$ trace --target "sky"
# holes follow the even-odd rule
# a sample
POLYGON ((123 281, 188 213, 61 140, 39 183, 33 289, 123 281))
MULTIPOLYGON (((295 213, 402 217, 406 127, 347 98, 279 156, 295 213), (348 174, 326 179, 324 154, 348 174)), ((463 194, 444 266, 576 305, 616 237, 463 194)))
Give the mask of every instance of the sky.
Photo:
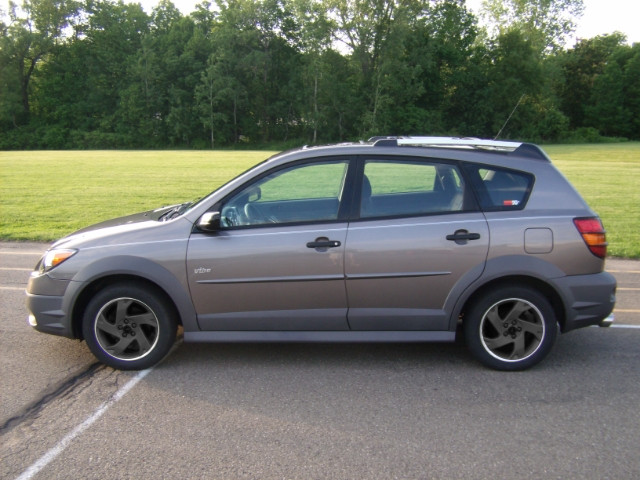
POLYGON ((640 16, 640 2, 637 0, 584 0, 585 8, 585 12, 582 18, 578 20, 578 27, 576 33, 576 38, 591 38, 597 35, 608 33, 612 33, 617 30, 623 33, 627 36, 627 40, 630 44, 640 42, 640 22, 637 21, 640 16))
MULTIPOLYGON (((629 43, 640 42, 640 23, 638 19, 640 15, 640 2, 636 0, 583 0, 585 8, 583 15, 577 19, 577 28, 575 34, 575 38, 590 38, 600 35, 619 31, 625 34, 629 43)), ((480 8, 482 0, 467 0, 467 5, 477 13, 480 8)))
MULTIPOLYGON (((619 31, 625 34, 629 43, 640 42, 640 4, 639 0, 584 0, 585 11, 582 17, 577 22, 576 38, 591 38, 598 35, 619 31)), ((194 11, 194 5, 202 0, 171 0, 180 9, 183 14, 188 14, 194 11)), ((145 11, 150 12, 159 0, 129 0, 143 5, 145 11)), ((467 0, 467 5, 477 12, 483 0, 467 0)))

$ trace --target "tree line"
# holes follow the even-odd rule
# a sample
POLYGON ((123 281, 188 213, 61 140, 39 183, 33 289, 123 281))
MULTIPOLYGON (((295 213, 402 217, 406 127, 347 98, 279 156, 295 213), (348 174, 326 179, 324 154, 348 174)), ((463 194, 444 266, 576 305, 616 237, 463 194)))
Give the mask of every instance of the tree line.
POLYGON ((484 27, 461 0, 219 0, 202 2, 185 16, 168 0, 161 0, 149 15, 139 5, 110 0, 25 0, 19 7, 11 2, 0 23, 0 149, 165 148, 213 148, 231 146, 280 146, 362 139, 372 135, 417 134, 512 138, 539 142, 596 141, 608 138, 640 140, 640 44, 628 45, 620 32, 578 41, 570 49, 563 46, 574 28, 571 19, 582 10, 582 0, 484 0, 484 27))

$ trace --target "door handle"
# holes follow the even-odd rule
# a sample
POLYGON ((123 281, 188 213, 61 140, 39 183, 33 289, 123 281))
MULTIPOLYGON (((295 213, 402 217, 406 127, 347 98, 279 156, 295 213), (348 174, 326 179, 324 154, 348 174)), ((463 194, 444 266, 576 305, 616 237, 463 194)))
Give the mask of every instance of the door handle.
POLYGON ((321 237, 312 242, 309 242, 306 244, 307 248, 321 249, 325 248, 333 248, 341 246, 341 241, 331 240, 325 237, 321 237))
POLYGON ((462 229, 463 230, 458 230, 452 234, 447 235, 446 238, 447 240, 454 241, 458 244, 464 244, 468 240, 477 240, 481 238, 480 233, 471 233, 466 230, 462 229))

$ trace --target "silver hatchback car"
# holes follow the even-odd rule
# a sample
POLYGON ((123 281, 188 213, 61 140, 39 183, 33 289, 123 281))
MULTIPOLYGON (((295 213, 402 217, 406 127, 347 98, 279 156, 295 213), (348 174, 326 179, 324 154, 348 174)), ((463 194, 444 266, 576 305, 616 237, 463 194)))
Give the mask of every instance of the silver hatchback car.
POLYGON ((52 244, 31 275, 26 293, 30 324, 40 331, 84 340, 99 360, 118 369, 142 369, 156 364, 168 354, 181 324, 185 342, 415 342, 450 341, 462 334, 471 353, 485 365, 502 370, 521 370, 539 363, 551 349, 558 333, 612 321, 616 280, 603 270, 607 244, 602 223, 539 147, 524 143, 432 137, 382 137, 365 143, 306 148, 279 154, 249 170, 196 203, 174 206, 101 223, 77 232, 52 244))

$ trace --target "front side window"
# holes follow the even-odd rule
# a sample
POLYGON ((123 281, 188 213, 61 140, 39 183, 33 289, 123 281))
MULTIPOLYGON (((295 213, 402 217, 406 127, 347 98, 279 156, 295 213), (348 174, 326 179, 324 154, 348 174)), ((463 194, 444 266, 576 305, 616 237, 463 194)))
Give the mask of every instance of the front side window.
POLYGON ((461 211, 464 203, 464 182, 456 167, 452 165, 411 161, 374 160, 365 162, 361 199, 360 218, 420 215, 461 211))
POLYGON ((332 221, 338 218, 340 202, 348 167, 348 161, 333 161, 327 162, 297 165, 276 171, 245 187, 226 201, 221 209, 221 226, 228 227, 307 222, 332 221))

